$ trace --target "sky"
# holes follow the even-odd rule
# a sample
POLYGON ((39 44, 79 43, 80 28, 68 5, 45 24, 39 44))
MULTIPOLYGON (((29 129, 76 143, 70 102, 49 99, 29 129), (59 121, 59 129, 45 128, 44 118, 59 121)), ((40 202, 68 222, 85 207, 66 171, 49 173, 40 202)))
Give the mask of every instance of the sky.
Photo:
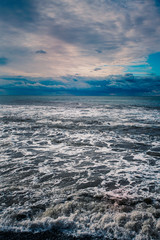
POLYGON ((156 95, 160 95, 160 0, 57 0, 0 0, 0 95, 53 95, 57 94, 94 95, 140 95, 145 96, 156 95))

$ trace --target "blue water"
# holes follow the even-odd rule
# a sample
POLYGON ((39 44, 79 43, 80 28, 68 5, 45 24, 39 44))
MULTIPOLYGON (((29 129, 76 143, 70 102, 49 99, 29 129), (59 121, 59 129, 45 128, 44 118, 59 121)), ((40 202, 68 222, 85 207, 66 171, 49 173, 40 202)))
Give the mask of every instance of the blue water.
POLYGON ((155 107, 160 107, 160 96, 137 97, 133 96, 127 97, 129 96, 78 96, 74 96, 70 95, 72 96, 0 96, 0 104, 4 104, 25 105, 31 104, 36 105, 52 105, 56 102, 62 102, 60 103, 66 102, 71 103, 75 102, 76 103, 84 103, 99 104, 120 105, 134 105, 138 106, 155 107))

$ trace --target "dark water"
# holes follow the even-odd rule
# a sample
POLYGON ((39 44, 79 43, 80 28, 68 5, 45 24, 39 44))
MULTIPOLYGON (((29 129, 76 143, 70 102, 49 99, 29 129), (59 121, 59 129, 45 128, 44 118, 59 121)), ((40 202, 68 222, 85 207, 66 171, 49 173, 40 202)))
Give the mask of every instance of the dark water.
POLYGON ((48 230, 56 230, 58 234, 66 234, 64 239, 76 237, 81 240, 84 235, 94 239, 142 240, 155 239, 160 239, 160 97, 89 97, 57 96, 51 97, 27 96, 0 96, 0 187, 1 191, 0 200, 0 232, 7 235, 10 231, 18 237, 25 232, 29 234, 36 233, 44 237, 48 230))

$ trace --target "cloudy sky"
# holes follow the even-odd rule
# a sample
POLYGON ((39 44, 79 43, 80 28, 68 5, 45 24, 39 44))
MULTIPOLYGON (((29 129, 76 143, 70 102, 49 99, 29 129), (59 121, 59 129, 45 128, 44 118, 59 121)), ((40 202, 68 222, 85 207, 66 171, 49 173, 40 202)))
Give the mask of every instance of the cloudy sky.
POLYGON ((160 0, 57 0, 0 0, 0 95, 9 94, 69 94, 92 95, 160 95, 160 0))

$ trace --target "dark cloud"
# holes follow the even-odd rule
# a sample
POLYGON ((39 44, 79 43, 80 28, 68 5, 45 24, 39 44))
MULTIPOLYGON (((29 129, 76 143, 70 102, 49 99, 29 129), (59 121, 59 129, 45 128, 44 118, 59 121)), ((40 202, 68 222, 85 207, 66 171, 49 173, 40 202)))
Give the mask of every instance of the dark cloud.
POLYGON ((98 71, 102 69, 100 68, 95 68, 94 71, 98 71))
POLYGON ((147 95, 145 94, 151 95, 159 89, 160 83, 160 76, 142 76, 144 77, 139 76, 135 76, 131 74, 127 74, 125 75, 114 75, 110 76, 103 80, 97 80, 87 81, 87 83, 91 86, 92 90, 100 92, 102 91, 108 93, 113 93, 119 95, 147 95))
POLYGON ((15 78, 9 77, 2 77, 0 83, 0 87, 7 91, 14 92, 17 94, 23 94, 21 93, 27 94, 28 90, 28 94, 36 92, 43 95, 50 93, 63 94, 67 94, 69 93, 77 95, 111 95, 113 94, 118 96, 121 95, 131 95, 135 96, 152 95, 160 94, 160 76, 148 76, 142 77, 138 76, 134 76, 131 74, 127 74, 125 75, 111 75, 104 79, 100 79, 96 80, 96 79, 89 80, 89 78, 77 77, 76 79, 72 76, 68 77, 68 78, 72 79, 67 82, 62 81, 67 77, 60 79, 62 80, 57 80, 50 78, 47 79, 43 78, 40 79, 36 78, 24 78, 21 76, 13 77, 15 78), (6 81, 6 84, 3 82, 6 81), (132 81, 129 80, 132 79, 132 81))
POLYGON ((22 27, 23 28, 30 24, 32 25, 38 16, 38 13, 36 5, 37 1, 38 0, 0 0, 0 20, 10 24, 11 25, 18 27, 22 27))
POLYGON ((94 50, 98 53, 102 53, 102 51, 97 49, 98 50, 94 50))
POLYGON ((158 0, 154 0, 156 5, 156 6, 160 7, 160 1, 158 0))
POLYGON ((132 73, 128 73, 124 75, 125 80, 128 82, 134 82, 134 78, 135 79, 133 74, 132 73))
POLYGON ((8 63, 8 58, 4 57, 0 57, 0 65, 7 65, 8 63))
MULTIPOLYGON (((116 31, 119 32, 118 29, 117 22, 116 18, 111 20, 103 15, 107 13, 105 13, 104 9, 108 10, 107 5, 101 2, 100 5, 97 1, 89 2, 84 0, 75 5, 74 2, 66 1, 65 2, 61 1, 56 5, 56 1, 52 1, 50 7, 53 8, 53 17, 48 17, 46 20, 49 31, 52 36, 57 38, 68 43, 73 44, 85 47, 83 48, 88 48, 88 45, 99 47, 103 47, 106 51, 111 50, 118 49, 120 45, 124 45, 127 39, 122 31, 117 37, 116 31), (96 14, 95 5, 99 11, 103 9, 101 8, 104 4, 104 8, 102 12, 103 20, 101 21, 98 20, 98 16, 92 14, 96 14), (92 17, 90 19, 90 13, 92 17)), ((102 54, 102 50, 97 49, 97 52, 102 54)), ((112 5, 110 1, 108 3, 112 5)))
POLYGON ((36 54, 46 54, 47 52, 43 50, 38 50, 37 49, 36 54))
POLYGON ((26 87, 29 86, 29 87, 32 86, 45 86, 43 87, 54 86, 63 85, 65 86, 64 82, 59 80, 55 80, 51 78, 40 78, 30 77, 16 76, 10 77, 12 76, 2 76, 0 79, 4 81, 6 81, 6 85, 18 86, 22 85, 26 87))
MULTIPOLYGON (((72 44, 85 45, 92 44, 90 45, 99 44, 104 44, 104 40, 97 32, 95 28, 93 26, 93 28, 87 25, 81 25, 81 27, 77 21, 77 23, 76 25, 72 23, 70 25, 62 24, 54 24, 50 27, 52 28, 51 33, 53 36, 58 38, 66 42, 72 44)), ((71 19, 70 19, 71 21, 73 20, 71 19)))

